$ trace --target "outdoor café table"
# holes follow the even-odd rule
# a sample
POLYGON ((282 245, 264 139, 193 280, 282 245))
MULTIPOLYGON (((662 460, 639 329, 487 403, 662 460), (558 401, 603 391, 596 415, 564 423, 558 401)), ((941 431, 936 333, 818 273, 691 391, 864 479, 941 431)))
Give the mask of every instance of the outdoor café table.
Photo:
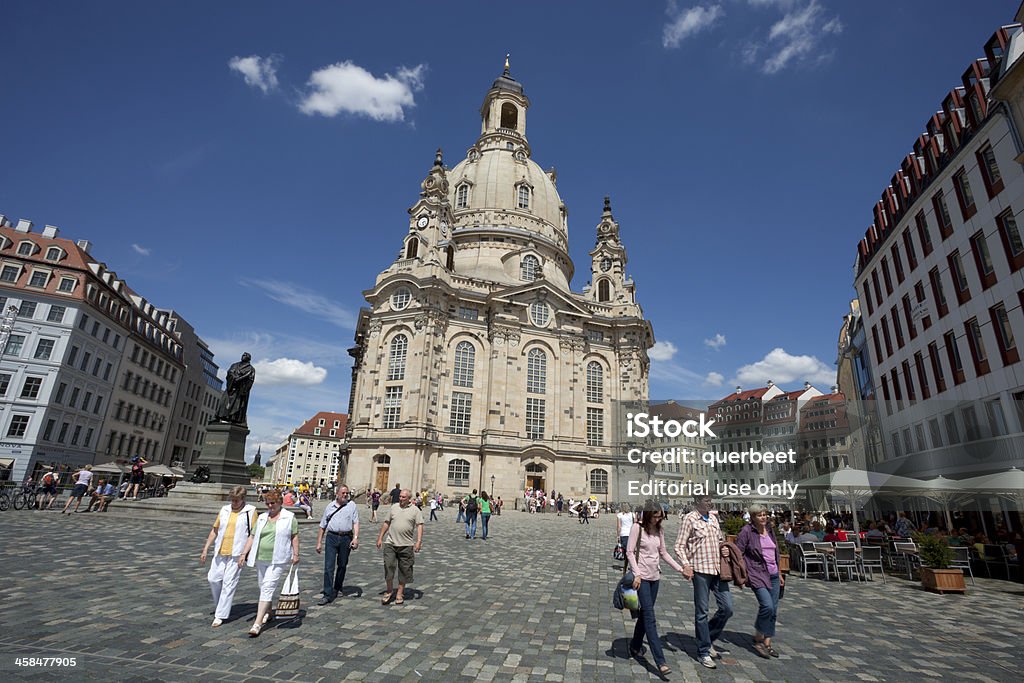
MULTIPOLYGON (((913 580, 912 570, 915 562, 919 564, 918 551, 916 548, 896 548, 896 553, 900 555, 904 556, 904 561, 907 567, 909 580, 913 580)), ((899 545, 904 545, 903 543, 899 543, 899 545)))

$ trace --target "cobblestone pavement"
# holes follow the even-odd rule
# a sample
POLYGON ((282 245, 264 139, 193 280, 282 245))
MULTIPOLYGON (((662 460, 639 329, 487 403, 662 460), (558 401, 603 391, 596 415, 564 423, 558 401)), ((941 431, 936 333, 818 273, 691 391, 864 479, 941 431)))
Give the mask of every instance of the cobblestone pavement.
MULTIPOLYGON (((363 522, 362 547, 351 555, 346 596, 323 608, 315 605, 323 565, 314 550, 316 527, 301 528, 303 619, 267 630, 258 640, 246 637, 258 596, 254 570, 244 571, 230 622, 211 630, 212 600, 198 557, 207 529, 195 523, 92 513, 65 517, 55 512, 0 512, 0 672, 20 680, 185 680, 420 681, 639 681, 656 679, 652 664, 627 657, 627 640, 634 622, 610 606, 611 587, 620 573, 611 559, 615 533, 611 515, 584 526, 569 518, 509 511, 492 521, 492 539, 467 541, 451 510, 426 526, 424 550, 416 561, 416 581, 405 605, 381 607, 378 593, 383 587, 380 553, 371 546, 380 526, 363 522), (76 657, 76 667, 16 667, 15 657, 76 657)), ((728 651, 717 670, 705 670, 694 659, 692 592, 687 582, 675 573, 664 578, 657 609, 672 680, 741 681, 797 681, 1022 680, 1024 585, 982 580, 964 596, 929 594, 903 577, 861 584, 792 577, 781 605, 775 644, 782 658, 761 660, 750 647, 756 601, 749 590, 735 593, 735 611, 722 644, 728 651)), ((676 521, 667 527, 669 541, 675 538, 676 521)))

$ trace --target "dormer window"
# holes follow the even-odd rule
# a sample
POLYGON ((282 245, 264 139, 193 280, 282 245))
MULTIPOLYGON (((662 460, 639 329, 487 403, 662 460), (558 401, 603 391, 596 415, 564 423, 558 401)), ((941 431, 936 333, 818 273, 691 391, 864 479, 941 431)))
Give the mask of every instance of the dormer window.
POLYGON ((74 291, 76 284, 76 280, 72 278, 62 277, 58 286, 58 291, 63 292, 70 292, 74 291))
POLYGON ((0 281, 11 282, 16 282, 20 275, 21 270, 18 267, 10 265, 5 265, 0 271, 0 281))
POLYGON ((458 209, 467 208, 468 204, 469 188, 468 184, 460 184, 456 191, 456 204, 455 208, 458 209))
POLYGON ((0 235, 0 250, 5 249, 11 246, 12 242, 4 236, 0 235))
POLYGON ((34 254, 36 250, 36 245, 30 241, 24 241, 19 244, 17 252, 19 255, 26 256, 30 256, 34 254))
POLYGON ((46 260, 53 261, 59 261, 63 255, 63 251, 58 247, 51 247, 47 249, 46 256, 46 260))
POLYGON ((531 255, 527 255, 522 258, 521 265, 521 279, 528 282, 534 281, 540 278, 541 270, 541 265, 537 257, 531 255))
POLYGON ((524 183, 517 186, 517 207, 520 209, 530 209, 530 187, 524 183))
POLYGON ((49 279, 50 273, 45 271, 33 271, 29 282, 29 286, 41 288, 46 287, 49 279))

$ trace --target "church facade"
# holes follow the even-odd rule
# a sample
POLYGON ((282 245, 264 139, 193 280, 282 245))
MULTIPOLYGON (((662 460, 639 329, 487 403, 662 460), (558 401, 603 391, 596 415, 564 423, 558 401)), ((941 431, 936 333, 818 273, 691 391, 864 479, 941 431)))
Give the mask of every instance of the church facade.
POLYGON ((612 501, 622 452, 615 425, 618 405, 648 400, 649 350, 654 335, 637 302, 634 282, 625 275, 626 253, 607 197, 597 228, 596 245, 590 253, 590 283, 580 294, 569 289, 575 268, 569 256, 567 210, 556 189, 556 174, 534 163, 526 134, 527 96, 507 68, 487 93, 481 109, 481 135, 454 169, 445 168, 440 151, 421 185, 420 198, 409 208, 409 224, 398 255, 364 294, 368 305, 361 310, 354 339, 346 482, 357 490, 368 485, 384 491, 396 485, 457 495, 476 488, 511 501, 526 487, 612 501))

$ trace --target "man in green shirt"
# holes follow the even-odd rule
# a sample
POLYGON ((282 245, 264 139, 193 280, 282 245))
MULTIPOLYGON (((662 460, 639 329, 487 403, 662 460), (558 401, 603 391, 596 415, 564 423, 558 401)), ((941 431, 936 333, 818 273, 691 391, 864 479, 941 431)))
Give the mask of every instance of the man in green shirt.
POLYGON ((388 605, 393 599, 396 605, 404 604, 404 592, 406 584, 413 581, 414 554, 421 551, 424 521, 421 510, 411 504, 412 497, 409 489, 401 489, 398 502, 393 504, 385 516, 376 544, 377 549, 383 549, 383 556, 385 572, 386 591, 381 604, 388 605), (392 590, 396 573, 398 574, 398 585, 397 594, 392 590))

